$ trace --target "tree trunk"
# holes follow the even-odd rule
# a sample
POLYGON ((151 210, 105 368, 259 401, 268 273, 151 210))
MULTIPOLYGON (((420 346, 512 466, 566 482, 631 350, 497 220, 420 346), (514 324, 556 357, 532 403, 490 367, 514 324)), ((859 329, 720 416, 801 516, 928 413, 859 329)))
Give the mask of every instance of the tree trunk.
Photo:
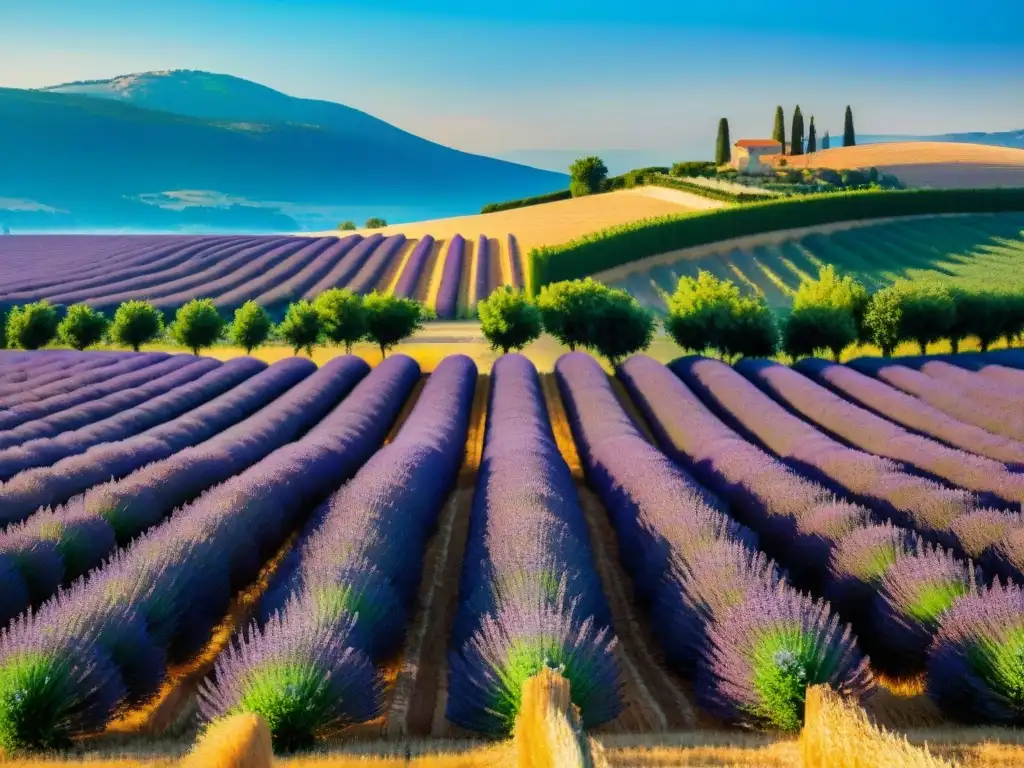
POLYGON ((386 357, 386 349, 385 345, 381 344, 380 348, 382 355, 382 360, 387 358, 386 357))
POLYGON ((352 342, 348 341, 346 341, 345 345, 346 355, 351 355, 352 353, 352 342))
POLYGON ((926 342, 920 341, 919 340, 918 344, 921 355, 927 355, 927 346, 926 342))
POLYGON ((955 354, 959 353, 959 339, 951 338, 950 341, 952 353, 955 354))

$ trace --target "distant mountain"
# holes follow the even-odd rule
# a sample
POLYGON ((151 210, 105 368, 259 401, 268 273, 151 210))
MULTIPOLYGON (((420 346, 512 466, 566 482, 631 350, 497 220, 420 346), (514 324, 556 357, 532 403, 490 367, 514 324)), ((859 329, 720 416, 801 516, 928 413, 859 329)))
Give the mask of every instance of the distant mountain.
POLYGON ((358 110, 330 102, 294 98, 252 82, 229 76, 189 70, 129 75, 108 80, 71 83, 35 91, 0 89, 0 128, 4 151, 0 159, 0 225, 9 225, 15 232, 27 229, 243 229, 253 231, 330 227, 340 220, 379 216, 395 221, 477 212, 483 203, 554 191, 568 186, 566 175, 463 152, 427 141, 358 110))

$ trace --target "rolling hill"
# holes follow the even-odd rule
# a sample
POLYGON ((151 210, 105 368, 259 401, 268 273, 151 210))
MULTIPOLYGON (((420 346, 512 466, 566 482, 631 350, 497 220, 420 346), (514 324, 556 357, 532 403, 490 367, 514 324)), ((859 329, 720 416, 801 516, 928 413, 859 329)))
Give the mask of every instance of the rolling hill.
POLYGON ((343 218, 358 220, 373 215, 394 219, 429 218, 475 211, 485 202, 547 192, 566 186, 566 176, 463 152, 422 139, 364 113, 339 104, 295 98, 238 78, 199 72, 179 71, 126 76, 111 80, 68 84, 37 91, 0 89, 0 122, 4 127, 6 152, 0 177, 0 221, 14 229, 176 229, 205 227, 270 231, 323 228, 343 218))
POLYGON ((906 185, 912 187, 957 188, 1002 187, 1024 187, 1024 149, 1020 149, 981 144, 936 142, 894 142, 833 148, 807 155, 785 157, 786 166, 793 168, 820 168, 843 169, 876 167, 879 171, 897 176, 906 185))

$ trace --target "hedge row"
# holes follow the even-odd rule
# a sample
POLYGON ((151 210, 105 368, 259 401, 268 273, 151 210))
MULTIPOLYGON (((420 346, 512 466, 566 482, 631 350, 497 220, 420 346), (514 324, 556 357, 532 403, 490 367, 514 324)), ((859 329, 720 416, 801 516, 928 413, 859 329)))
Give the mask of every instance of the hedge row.
POLYGON ((535 205, 570 199, 572 196, 569 190, 566 189, 541 195, 498 203, 489 203, 483 206, 481 210, 483 214, 515 209, 535 205))
POLYGON ((736 193, 721 189, 717 189, 697 184, 668 176, 652 174, 646 177, 646 183, 687 192, 710 199, 730 203, 740 203, 763 202, 767 196, 763 194, 751 193, 736 193))
POLYGON ((865 191, 825 194, 755 203, 698 213, 678 214, 634 222, 609 228, 562 245, 530 250, 529 291, 534 295, 544 284, 586 276, 643 258, 683 248, 707 244, 726 239, 772 231, 844 221, 900 216, 952 213, 992 213, 1024 210, 1024 188, 996 189, 885 191, 865 191))

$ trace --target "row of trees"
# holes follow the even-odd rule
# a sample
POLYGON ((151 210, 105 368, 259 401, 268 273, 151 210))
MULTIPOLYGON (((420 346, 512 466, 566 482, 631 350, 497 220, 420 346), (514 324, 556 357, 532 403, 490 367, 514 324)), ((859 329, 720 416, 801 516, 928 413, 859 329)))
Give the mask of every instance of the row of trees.
POLYGON ((343 345, 349 354, 355 342, 366 340, 377 345, 383 357, 393 347, 413 334, 432 313, 427 307, 411 299, 372 293, 364 297, 346 289, 333 289, 323 293, 313 302, 302 300, 290 305, 281 323, 275 326, 265 309, 251 300, 237 309, 231 322, 222 317, 210 299, 196 299, 182 306, 168 326, 160 311, 146 301, 129 301, 120 305, 111 319, 86 305, 71 305, 62 319, 56 308, 45 300, 12 308, 6 320, 4 337, 8 346, 31 350, 41 348, 54 341, 81 351, 106 341, 138 351, 144 345, 166 337, 196 353, 226 339, 250 352, 272 340, 280 340, 290 345, 296 354, 302 349, 311 355, 314 347, 324 343, 343 345))
MULTIPOLYGON (((837 361, 846 349, 858 343, 874 344, 888 357, 901 342, 915 342, 924 355, 928 344, 948 339, 955 352, 966 338, 975 337, 983 350, 1002 337, 1009 343, 1024 334, 1024 296, 986 291, 973 291, 933 282, 900 282, 871 294, 860 282, 826 265, 815 279, 804 280, 795 295, 791 312, 779 317, 760 295, 744 294, 736 284, 701 270, 696 278, 684 277, 667 301, 669 312, 662 322, 666 332, 681 348, 705 354, 713 350, 729 361, 744 356, 770 357, 782 352, 794 359, 812 355, 830 355, 837 361)), ((483 333, 494 349, 506 352, 523 348, 546 331, 571 350, 582 348, 592 350, 613 364, 650 346, 656 327, 655 318, 627 293, 586 279, 554 283, 544 287, 534 304, 525 294, 506 288, 478 305, 483 333)))
POLYGON ((631 354, 647 349, 653 339, 656 326, 654 315, 643 307, 626 291, 612 288, 588 278, 584 280, 565 281, 544 286, 535 303, 523 292, 506 287, 479 303, 478 308, 482 332, 493 349, 507 353, 512 350, 520 350, 536 339, 545 331, 570 350, 587 349, 605 357, 613 366, 631 354))
MULTIPOLYGON (((805 133, 804 118, 798 104, 793 113, 789 155, 802 155, 805 151, 805 133)), ((775 114, 772 139, 781 143, 785 151, 786 144, 785 117, 782 106, 777 106, 775 114)), ((845 111, 844 123, 843 146, 854 146, 856 142, 852 109, 848 104, 845 111)), ((813 114, 810 120, 809 129, 806 136, 806 153, 813 153, 818 150, 816 129, 813 114)), ((822 141, 821 149, 826 150, 830 148, 830 138, 827 130, 822 141)))
POLYGON ((1001 338, 1010 343, 1024 332, 1024 296, 990 291, 974 291, 928 281, 900 282, 870 294, 862 284, 850 276, 840 276, 831 265, 823 268, 817 279, 803 281, 795 295, 791 312, 779 319, 761 296, 743 295, 736 285, 701 270, 697 278, 683 278, 669 301, 669 313, 665 321, 666 331, 684 348, 702 352, 715 349, 727 359, 743 356, 772 356, 781 351, 794 359, 817 354, 829 354, 838 361, 844 350, 859 343, 876 345, 887 358, 903 342, 915 342, 923 355, 929 344, 948 339, 955 353, 966 338, 975 337, 983 350, 1001 338))

